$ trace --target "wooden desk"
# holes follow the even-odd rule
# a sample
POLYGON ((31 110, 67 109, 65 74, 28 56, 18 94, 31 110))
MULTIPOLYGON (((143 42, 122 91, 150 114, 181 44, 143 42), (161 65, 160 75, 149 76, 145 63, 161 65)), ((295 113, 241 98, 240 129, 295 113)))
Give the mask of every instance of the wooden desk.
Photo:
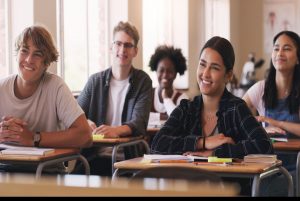
POLYGON ((112 138, 94 139, 93 140, 93 146, 99 146, 108 145, 113 147, 112 156, 112 174, 113 174, 115 170, 114 165, 115 162, 117 162, 116 158, 117 156, 117 152, 119 149, 119 148, 131 146, 139 144, 143 144, 145 148, 146 152, 146 154, 148 154, 150 153, 150 149, 148 143, 144 140, 143 136, 139 136, 137 137, 130 137, 112 138))
POLYGON ((114 164, 116 171, 114 172, 113 179, 117 178, 120 175, 125 172, 134 172, 152 167, 167 166, 178 166, 182 167, 183 166, 193 168, 199 168, 210 171, 214 172, 223 177, 254 178, 252 186, 252 196, 259 196, 259 189, 260 181, 265 178, 280 172, 285 175, 288 181, 289 187, 289 196, 293 196, 293 183, 292 178, 288 171, 283 167, 281 165, 281 161, 279 161, 275 164, 251 164, 237 163, 233 165, 220 166, 220 164, 216 165, 207 163, 203 164, 197 163, 142 163, 142 157, 137 158, 120 162, 114 164))
POLYGON ((22 164, 37 165, 36 176, 37 179, 40 178, 43 169, 48 166, 55 165, 59 163, 65 162, 78 159, 82 162, 85 168, 86 175, 90 175, 90 168, 88 163, 86 159, 81 155, 80 156, 80 151, 77 149, 55 149, 54 152, 45 156, 41 156, 19 155, 1 155, 0 153, 0 163, 17 164, 22 164))
POLYGON ((274 150, 276 151, 288 153, 297 153, 296 170, 296 196, 299 197, 300 195, 300 158, 300 139, 289 139, 288 142, 277 142, 273 143, 274 150))
POLYGON ((35 180, 34 175, 11 174, 5 173, 7 174, 0 174, 0 195, 3 196, 71 196, 75 197, 82 196, 142 196, 177 196, 175 197, 184 196, 236 196, 239 192, 237 186, 229 183, 225 185, 216 185, 207 183, 193 182, 189 182, 181 180, 159 179, 142 179, 137 181, 133 181, 124 178, 120 178, 112 182, 111 178, 95 176, 75 175, 60 175, 49 177, 44 176, 39 180, 35 180))

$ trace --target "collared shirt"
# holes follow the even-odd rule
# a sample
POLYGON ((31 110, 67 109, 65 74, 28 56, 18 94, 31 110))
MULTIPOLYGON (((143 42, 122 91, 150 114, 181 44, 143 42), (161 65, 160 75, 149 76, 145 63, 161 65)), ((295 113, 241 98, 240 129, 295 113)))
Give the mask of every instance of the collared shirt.
MULTIPOLYGON (((151 107, 151 98, 152 82, 149 76, 143 71, 138 69, 132 68, 129 77, 129 89, 126 95, 124 105, 121 116, 122 116, 122 125, 127 125, 131 128, 133 136, 142 135, 146 133, 147 124, 151 107)), ((85 87, 77 99, 78 102, 84 111, 88 119, 94 122, 98 126, 105 124, 106 120, 106 115, 107 111, 110 82, 112 75, 112 69, 110 68, 106 70, 95 74, 90 77, 85 87)))
MULTIPOLYGON (((246 104, 243 100, 234 96, 225 89, 223 96, 222 96, 217 114, 218 119, 217 123, 218 131, 228 137, 232 138, 235 144, 223 144, 215 149, 214 154, 219 157, 243 158, 245 155, 258 153, 265 154, 273 153, 273 147, 271 141, 264 130, 251 113, 246 104)), ((198 140, 202 137, 202 131, 200 113, 203 107, 203 100, 201 95, 196 97, 192 100, 194 101, 182 100, 180 104, 173 112, 165 124, 155 136, 152 142, 151 149, 151 153, 156 154, 182 154, 188 151, 200 151, 196 149, 198 140)))

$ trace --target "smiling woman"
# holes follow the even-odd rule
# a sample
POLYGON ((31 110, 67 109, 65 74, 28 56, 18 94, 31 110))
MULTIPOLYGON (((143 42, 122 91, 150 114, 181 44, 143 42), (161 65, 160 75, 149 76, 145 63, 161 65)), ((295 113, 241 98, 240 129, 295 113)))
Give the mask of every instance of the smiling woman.
POLYGON ((153 89, 152 94, 152 107, 151 112, 157 112, 161 114, 161 120, 166 120, 166 115, 169 116, 182 99, 188 99, 187 95, 178 91, 174 88, 173 83, 177 76, 177 74, 183 75, 186 69, 187 69, 186 60, 182 53, 182 50, 178 48, 174 48, 173 46, 162 45, 157 47, 154 53, 151 57, 149 64, 151 70, 156 72, 158 82, 159 86, 153 89))
POLYGON ((201 91, 201 95, 195 97, 193 101, 182 100, 179 106, 175 108, 171 115, 159 132, 154 137, 151 147, 151 152, 155 154, 183 154, 187 152, 202 156, 210 156, 214 155, 220 157, 242 158, 249 153, 269 153, 273 152, 271 142, 263 128, 259 124, 253 115, 252 116, 245 102, 231 94, 227 90, 225 86, 231 77, 235 60, 234 50, 230 42, 224 38, 218 37, 214 37, 207 41, 200 53, 199 64, 197 70, 197 79, 201 91))

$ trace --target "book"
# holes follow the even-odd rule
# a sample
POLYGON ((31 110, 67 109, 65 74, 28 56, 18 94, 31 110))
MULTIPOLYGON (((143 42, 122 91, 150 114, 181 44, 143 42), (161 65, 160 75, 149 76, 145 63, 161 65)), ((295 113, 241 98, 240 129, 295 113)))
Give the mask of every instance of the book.
POLYGON ((246 156, 244 156, 244 162, 247 163, 275 163, 277 160, 277 155, 269 154, 250 154, 246 156))
POLYGON ((52 153, 54 153, 55 149, 51 148, 41 148, 31 147, 17 146, 5 144, 0 144, 0 150, 1 148, 0 154, 5 155, 27 155, 40 156, 44 156, 48 155, 52 153))

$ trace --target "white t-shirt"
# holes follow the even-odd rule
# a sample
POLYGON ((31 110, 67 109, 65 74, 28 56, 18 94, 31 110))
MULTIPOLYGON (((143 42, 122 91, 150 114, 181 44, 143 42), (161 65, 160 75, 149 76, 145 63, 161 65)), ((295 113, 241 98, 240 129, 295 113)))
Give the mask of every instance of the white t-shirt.
MULTIPOLYGON (((168 112, 167 113, 169 117, 172 112, 180 102, 183 99, 189 99, 189 97, 184 93, 181 94, 178 98, 175 105, 171 98, 166 98, 163 103, 160 102, 158 92, 159 91, 158 87, 156 87, 154 93, 154 108, 157 112, 162 113, 168 112)), ((172 96, 174 96, 174 92, 175 94, 176 92, 174 89, 173 92, 172 96)))
POLYGON ((37 89, 32 96, 25 99, 20 99, 15 96, 14 89, 14 82, 18 75, 12 75, 6 78, 0 80, 0 92, 1 96, 0 101, 0 117, 7 116, 13 116, 21 119, 27 122, 30 130, 32 131, 51 132, 65 129, 70 127, 77 118, 84 113, 83 111, 77 103, 71 92, 65 83, 59 76, 46 72, 37 89))
POLYGON ((129 88, 129 78, 120 81, 115 79, 112 77, 110 81, 109 93, 108 102, 108 106, 106 119, 106 123, 107 125, 116 126, 121 126, 122 124, 122 114, 126 96, 129 88))
POLYGON ((256 109, 261 116, 265 116, 265 110, 264 103, 262 98, 264 93, 265 81, 263 80, 261 81, 259 81, 252 86, 252 87, 245 93, 249 95, 248 96, 252 104, 256 109))
POLYGON ((241 78, 241 82, 239 82, 243 85, 249 84, 249 80, 251 80, 255 70, 255 66, 254 62, 248 61, 244 64, 243 69, 242 75, 241 78), (248 77, 249 76, 251 77, 248 77))

